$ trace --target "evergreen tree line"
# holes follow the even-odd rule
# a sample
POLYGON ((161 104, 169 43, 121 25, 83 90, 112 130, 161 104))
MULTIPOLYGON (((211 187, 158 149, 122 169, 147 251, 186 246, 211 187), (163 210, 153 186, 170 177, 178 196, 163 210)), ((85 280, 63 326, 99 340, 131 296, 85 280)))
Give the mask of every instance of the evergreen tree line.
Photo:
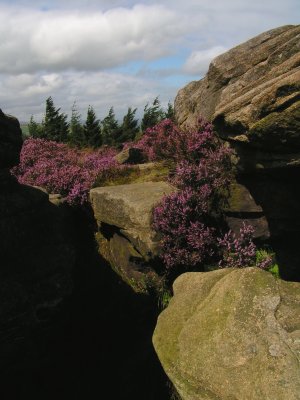
POLYGON ((46 99, 46 109, 44 118, 41 124, 37 123, 32 115, 28 127, 30 136, 37 138, 42 138, 59 142, 68 143, 80 147, 91 147, 96 148, 104 145, 115 146, 119 146, 123 143, 134 140, 140 136, 146 129, 155 125, 162 120, 166 118, 174 119, 174 109, 169 101, 166 112, 162 108, 159 100, 157 96, 151 104, 147 103, 144 108, 144 112, 140 125, 136 115, 137 108, 129 107, 120 124, 116 118, 113 107, 111 107, 106 117, 101 122, 97 117, 93 107, 89 106, 87 112, 86 121, 82 123, 81 116, 77 109, 75 101, 72 107, 72 112, 70 121, 68 123, 68 116, 64 113, 60 112, 60 108, 55 107, 52 97, 46 99))

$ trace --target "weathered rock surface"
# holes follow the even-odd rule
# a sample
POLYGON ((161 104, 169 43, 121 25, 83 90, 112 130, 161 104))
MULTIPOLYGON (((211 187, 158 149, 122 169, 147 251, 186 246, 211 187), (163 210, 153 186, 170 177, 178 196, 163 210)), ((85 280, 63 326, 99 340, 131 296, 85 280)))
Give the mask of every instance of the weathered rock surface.
POLYGON ((130 240, 138 251, 145 257, 152 257, 157 255, 158 239, 155 232, 151 228, 153 208, 160 202, 164 195, 170 194, 175 189, 166 182, 145 182, 143 183, 95 188, 90 191, 90 198, 94 212, 95 217, 99 224, 104 223, 118 228, 122 234, 130 240))
POLYGON ((157 257, 159 252, 159 238, 156 232, 151 228, 153 208, 162 200, 163 196, 168 194, 175 190, 172 186, 165 182, 145 182, 125 185, 101 187, 95 188, 90 191, 90 198, 95 217, 98 223, 100 229, 96 237, 99 245, 99 251, 104 258, 109 261, 116 272, 136 290, 144 286, 144 280, 153 278, 152 274, 146 264, 157 257))
POLYGON ((175 102, 175 109, 176 117, 180 125, 193 125, 200 115, 213 122, 218 133, 224 138, 231 141, 237 148, 239 154, 247 160, 242 160, 241 166, 250 168, 271 167, 299 164, 300 158, 300 26, 289 25, 268 31, 240 45, 217 57, 211 63, 208 72, 204 79, 189 84, 178 92, 175 102), (250 156, 248 148, 253 149, 250 156), (246 145, 247 152, 242 152, 246 145))
POLYGON ((153 339, 155 349, 164 368, 183 400, 220 400, 225 399, 250 400, 298 400, 300 396, 300 284, 275 279, 270 273, 254 268, 240 269, 227 269, 204 273, 187 273, 180 276, 174 283, 174 295, 167 309, 159 316, 153 339))
POLYGON ((261 206, 256 203, 249 190, 243 185, 236 183, 232 183, 229 190, 230 195, 228 199, 228 204, 225 210, 225 217, 229 228, 238 235, 243 223, 250 225, 254 228, 254 232, 253 236, 256 241, 264 242, 270 238, 270 232, 268 222, 261 206))

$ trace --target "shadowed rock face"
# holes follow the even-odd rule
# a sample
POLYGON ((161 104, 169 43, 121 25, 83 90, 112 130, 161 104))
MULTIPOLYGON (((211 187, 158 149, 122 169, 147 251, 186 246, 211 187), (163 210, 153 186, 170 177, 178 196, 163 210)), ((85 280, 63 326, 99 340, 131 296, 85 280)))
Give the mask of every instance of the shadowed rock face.
POLYGON ((116 161, 117 161, 121 164, 138 164, 143 162, 144 161, 144 157, 143 152, 139 149, 132 147, 134 148, 128 148, 123 150, 115 156, 116 161))
POLYGON ((175 111, 177 120, 180 125, 193 125, 200 115, 213 122, 218 133, 224 138, 234 143, 241 152, 245 146, 247 154, 252 149, 251 157, 247 157, 248 167, 257 168, 257 164, 264 166, 278 166, 299 163, 300 141, 300 25, 296 26, 284 26, 264 33, 230 50, 214 59, 205 78, 197 82, 192 82, 178 92, 175 102, 175 111))
MULTIPOLYGON (((150 297, 135 294, 127 285, 123 283, 96 251, 93 232, 93 222, 85 212, 69 208, 58 195, 52 195, 33 187, 19 184, 9 173, 9 169, 17 163, 21 146, 20 131, 14 128, 19 125, 16 119, 0 114, 0 155, 4 154, 6 158, 1 158, 0 179, 0 372, 1 378, 0 399, 58 400, 102 398, 111 399, 143 399, 152 400, 169 398, 165 384, 166 378, 154 352, 151 340, 157 313, 156 306, 150 297)), ((124 237, 118 238, 113 244, 113 254, 119 262, 122 258, 118 248, 124 237)), ((130 255, 130 249, 123 248, 125 256, 130 255)))
POLYGON ((0 264, 0 371, 16 368, 23 364, 28 365, 37 357, 35 344, 32 338, 33 330, 50 325, 63 300, 71 294, 72 290, 71 272, 74 264, 75 250, 70 241, 66 221, 67 215, 64 210, 49 202, 48 194, 38 189, 29 186, 21 185, 11 176, 9 169, 18 163, 22 142, 21 132, 19 122, 14 118, 0 112, 0 264))
POLYGON ((226 221, 229 229, 238 234, 244 223, 251 225, 254 229, 253 237, 257 243, 263 243, 270 238, 270 232, 267 219, 260 205, 256 203, 253 197, 249 191, 244 185, 234 183, 230 185, 229 192, 230 194, 226 208, 224 209, 226 221))
POLYGON ((159 317, 153 338, 153 342, 161 363, 183 400, 220 400, 224 399, 253 400, 269 399, 284 400, 298 400, 300 391, 300 372, 299 368, 300 342, 300 284, 275 279, 270 273, 254 268, 228 269, 204 273, 187 273, 180 276, 174 283, 174 295, 168 307, 159 317))
POLYGON ((19 157, 22 145, 22 134, 18 120, 14 117, 5 115, 0 108, 0 169, 6 168, 10 168, 19 163, 19 157))

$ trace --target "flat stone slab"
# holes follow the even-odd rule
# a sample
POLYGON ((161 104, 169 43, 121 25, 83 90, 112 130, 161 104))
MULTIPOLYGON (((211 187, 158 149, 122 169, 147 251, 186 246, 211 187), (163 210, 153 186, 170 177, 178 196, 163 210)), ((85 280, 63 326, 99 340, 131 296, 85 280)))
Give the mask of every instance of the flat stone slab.
POLYGON ((257 204, 249 191, 245 186, 237 183, 230 184, 230 195, 228 199, 228 205, 225 211, 236 214, 247 213, 263 213, 262 207, 258 204, 257 204))
POLYGON ((243 224, 251 225, 254 229, 254 239, 259 239, 262 243, 270 238, 270 231, 268 222, 261 206, 256 203, 249 190, 243 185, 234 182, 230 187, 230 193, 227 206, 224 210, 225 212, 225 218, 229 229, 239 236, 243 224))
POLYGON ((152 230, 152 215, 154 207, 159 204, 163 197, 169 194, 176 189, 166 182, 145 182, 141 183, 115 186, 100 187, 90 190, 90 199, 96 220, 99 224, 103 223, 111 225, 120 229, 121 233, 129 239, 140 253, 145 257, 152 257, 157 255, 159 250, 159 239, 157 233, 152 230))

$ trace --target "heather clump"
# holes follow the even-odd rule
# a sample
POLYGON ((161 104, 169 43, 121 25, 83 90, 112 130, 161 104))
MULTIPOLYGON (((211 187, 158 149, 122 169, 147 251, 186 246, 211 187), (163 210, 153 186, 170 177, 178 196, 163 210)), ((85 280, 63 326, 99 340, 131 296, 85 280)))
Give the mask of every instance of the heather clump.
POLYGON ((50 193, 59 193, 65 197, 67 202, 71 204, 84 204, 88 198, 88 192, 93 185, 96 179, 102 176, 110 174, 112 170, 117 169, 119 166, 113 157, 117 152, 113 149, 108 149, 104 148, 91 152, 85 152, 75 148, 71 148, 66 144, 40 139, 29 138, 24 143, 20 157, 20 164, 11 171, 18 179, 20 183, 43 187, 50 193))
POLYGON ((170 275, 171 271, 179 272, 183 269, 201 269, 205 265, 213 265, 221 267, 240 267, 255 266, 265 269, 269 269, 273 262, 273 257, 268 253, 257 249, 253 241, 254 230, 252 226, 243 224, 238 236, 231 231, 226 232, 226 224, 224 223, 222 211, 227 200, 229 185, 233 175, 231 161, 231 150, 223 144, 214 133, 212 125, 199 119, 197 129, 185 131, 181 130, 170 120, 165 120, 154 127, 147 130, 144 136, 136 145, 142 150, 149 160, 169 159, 175 162, 174 172, 169 179, 176 189, 171 195, 165 196, 161 204, 155 208, 153 216, 153 227, 162 234, 162 259, 166 268, 166 273, 170 275))
POLYGON ((143 136, 134 146, 142 150, 149 161, 157 161, 165 159, 175 160, 175 162, 186 161, 192 163, 196 162, 203 158, 207 158, 209 152, 215 151, 219 148, 220 144, 217 138, 213 133, 212 126, 211 124, 201 119, 199 119, 197 128, 187 131, 185 131, 177 127, 173 121, 169 119, 165 119, 153 127, 146 130, 143 136))
POLYGON ((238 236, 230 230, 226 233, 223 238, 218 238, 218 242, 222 253, 222 259, 219 263, 220 267, 240 267, 249 266, 253 264, 253 260, 255 259, 256 247, 252 239, 254 230, 251 225, 247 225, 243 223, 238 236))
POLYGON ((172 194, 165 197, 161 204, 154 209, 154 228, 162 233, 162 258, 168 270, 169 269, 178 266, 193 267, 198 265, 208 259, 212 255, 212 250, 215 239, 215 228, 205 220, 206 213, 201 209, 199 200, 194 192, 190 189, 186 189, 172 194))
POLYGON ((175 126, 171 120, 165 120, 152 129, 147 131, 141 141, 137 144, 151 160, 158 160, 164 158, 169 158, 176 162, 174 173, 169 181, 177 188, 176 192, 164 198, 161 204, 154 210, 153 221, 154 228, 162 234, 162 258, 168 271, 174 267, 195 268, 215 258, 217 253, 216 249, 218 230, 222 223, 221 212, 221 207, 225 200, 227 191, 231 178, 230 150, 222 144, 213 132, 212 125, 200 119, 197 129, 184 131, 175 126))
POLYGON ((86 171, 91 174, 92 180, 93 185, 97 177, 98 178, 107 179, 111 174, 112 176, 114 171, 119 169, 123 167, 114 158, 117 153, 115 149, 107 147, 103 147, 86 155, 82 159, 82 168, 86 171))

